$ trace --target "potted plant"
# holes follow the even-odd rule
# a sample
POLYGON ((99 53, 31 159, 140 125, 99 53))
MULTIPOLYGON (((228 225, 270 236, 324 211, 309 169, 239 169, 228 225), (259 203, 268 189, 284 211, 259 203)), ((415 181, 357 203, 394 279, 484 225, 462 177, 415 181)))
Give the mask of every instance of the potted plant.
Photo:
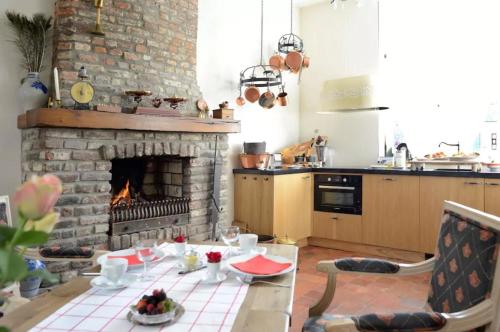
POLYGON ((22 58, 22 66, 27 72, 27 77, 23 80, 18 93, 18 98, 19 102, 22 107, 22 112, 32 109, 39 108, 47 103, 48 95, 48 89, 40 80, 39 75, 42 70, 48 43, 48 32, 52 26, 52 17, 47 17, 42 14, 36 14, 29 18, 27 16, 7 10, 6 15, 8 20, 8 24, 12 30, 15 37, 13 41, 21 54, 22 58))
MULTIPOLYGON (((17 209, 17 227, 10 227, 6 225, 0 225, 0 259, 2 263, 0 265, 0 298, 4 297, 4 290, 9 291, 9 287, 15 283, 31 277, 41 277, 54 282, 54 277, 38 264, 30 271, 28 265, 23 258, 23 252, 27 247, 34 246, 38 246, 46 243, 53 228, 58 220, 59 216, 53 209, 62 192, 62 183, 56 176, 50 175, 45 175, 41 177, 34 177, 22 185, 16 192, 13 198, 13 202, 17 209)), ((0 327, 0 331, 5 331, 2 327, 0 327)), ((8 298, 2 300, 9 301, 8 298)))

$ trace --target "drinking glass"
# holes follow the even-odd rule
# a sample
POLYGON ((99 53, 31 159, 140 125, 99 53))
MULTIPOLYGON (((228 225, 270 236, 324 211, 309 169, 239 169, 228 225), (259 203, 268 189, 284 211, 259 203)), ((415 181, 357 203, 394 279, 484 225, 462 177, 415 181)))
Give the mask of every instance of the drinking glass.
POLYGON ((152 276, 148 276, 148 265, 154 260, 155 256, 155 252, 157 244, 156 240, 140 240, 136 242, 134 248, 138 259, 144 263, 144 271, 141 277, 141 281, 150 281, 154 278, 152 276))
POLYGON ((240 231, 239 227, 235 226, 221 226, 221 236, 224 243, 229 246, 229 251, 228 255, 231 256, 232 254, 232 243, 237 242, 239 238, 240 231))

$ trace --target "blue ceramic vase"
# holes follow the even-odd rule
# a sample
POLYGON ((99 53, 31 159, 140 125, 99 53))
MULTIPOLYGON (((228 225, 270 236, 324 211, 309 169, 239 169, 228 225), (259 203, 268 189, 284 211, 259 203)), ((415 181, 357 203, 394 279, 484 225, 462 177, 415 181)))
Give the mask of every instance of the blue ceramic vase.
POLYGON ((22 113, 29 110, 44 107, 47 105, 48 97, 48 88, 44 84, 39 78, 39 73, 35 72, 30 72, 24 80, 18 92, 18 101, 21 106, 22 113))
MULTIPOLYGON (((39 289, 42 279, 41 277, 30 276, 21 281, 20 282, 20 292, 22 297, 28 298, 32 298, 38 294, 39 289)), ((38 270, 46 269, 45 264, 39 260, 35 260, 24 258, 28 268, 28 271, 32 272, 38 270)))

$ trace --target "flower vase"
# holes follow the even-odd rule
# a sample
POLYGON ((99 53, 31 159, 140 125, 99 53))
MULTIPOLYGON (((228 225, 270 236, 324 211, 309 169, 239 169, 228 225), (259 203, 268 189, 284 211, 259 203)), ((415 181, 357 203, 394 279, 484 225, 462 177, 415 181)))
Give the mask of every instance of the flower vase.
POLYGON ((21 86, 18 91, 18 101, 21 106, 22 113, 32 109, 40 108, 46 106, 48 99, 48 89, 40 80, 38 72, 30 72, 27 76, 23 81, 21 86))
MULTIPOLYGON (((38 295, 39 288, 42 280, 42 278, 38 276, 30 276, 20 281, 20 293, 22 297, 27 298, 31 298, 38 295)), ((38 270, 42 270, 46 268, 44 263, 38 260, 24 259, 28 267, 28 271, 31 272, 38 270)))
POLYGON ((186 249, 187 242, 175 242, 174 245, 177 257, 183 258, 182 257, 184 256, 186 249))
POLYGON ((208 279, 212 280, 216 280, 218 276, 218 274, 220 270, 220 262, 214 263, 209 263, 211 262, 207 263, 207 275, 208 279))

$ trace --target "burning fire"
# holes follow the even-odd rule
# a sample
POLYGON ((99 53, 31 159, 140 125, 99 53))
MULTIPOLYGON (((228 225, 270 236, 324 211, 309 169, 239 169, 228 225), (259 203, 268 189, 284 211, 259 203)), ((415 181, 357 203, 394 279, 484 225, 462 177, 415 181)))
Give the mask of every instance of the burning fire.
POLYGON ((123 201, 128 202, 126 203, 130 206, 132 202, 129 189, 129 182, 128 180, 125 186, 118 194, 113 197, 111 202, 111 206, 114 206, 118 204, 123 201))

